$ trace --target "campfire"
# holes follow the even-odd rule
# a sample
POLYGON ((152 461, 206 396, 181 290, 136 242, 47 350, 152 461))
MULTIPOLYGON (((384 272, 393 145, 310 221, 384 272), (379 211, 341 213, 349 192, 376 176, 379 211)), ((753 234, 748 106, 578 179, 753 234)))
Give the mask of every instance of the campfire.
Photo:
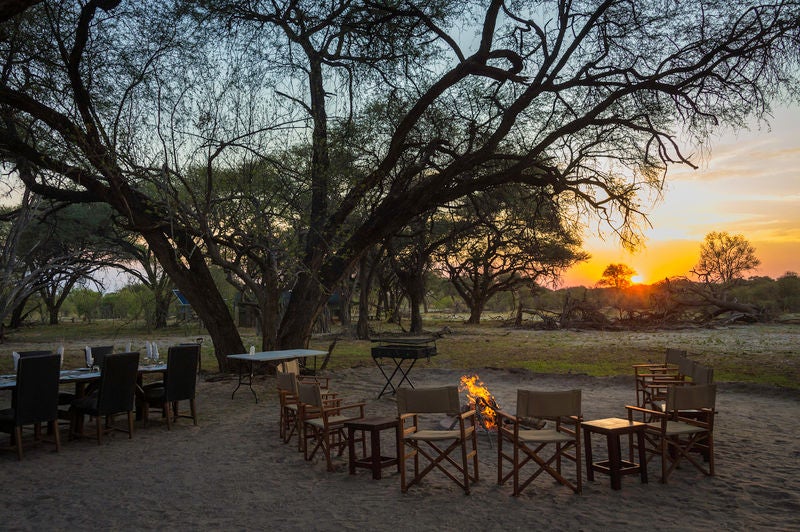
POLYGON ((469 403, 469 408, 474 408, 476 411, 476 416, 478 421, 483 428, 488 431, 493 431, 497 429, 497 412, 500 408, 494 397, 477 375, 465 375, 460 378, 459 390, 465 393, 469 403))

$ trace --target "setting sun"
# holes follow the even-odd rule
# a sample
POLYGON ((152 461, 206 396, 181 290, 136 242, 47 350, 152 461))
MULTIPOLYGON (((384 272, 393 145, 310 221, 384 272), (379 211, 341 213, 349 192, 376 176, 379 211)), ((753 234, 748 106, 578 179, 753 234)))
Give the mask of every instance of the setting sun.
POLYGON ((638 275, 633 275, 630 280, 632 284, 643 284, 644 282, 644 277, 640 274, 636 274, 638 275))

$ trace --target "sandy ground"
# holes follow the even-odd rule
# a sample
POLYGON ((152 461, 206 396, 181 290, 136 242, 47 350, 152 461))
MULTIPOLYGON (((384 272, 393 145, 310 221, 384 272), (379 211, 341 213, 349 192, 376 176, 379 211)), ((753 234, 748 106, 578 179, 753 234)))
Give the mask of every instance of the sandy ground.
MULTIPOLYGON (((800 409, 798 394, 761 387, 721 384, 717 399, 717 475, 710 479, 689 466, 674 472, 667 484, 660 484, 658 459, 649 463, 650 484, 640 484, 637 476, 624 477, 621 491, 611 491, 608 477, 597 474, 595 482, 585 482, 582 496, 541 476, 518 497, 512 497, 510 485, 496 485, 496 443, 483 433, 479 435, 480 480, 468 496, 442 474, 432 473, 420 484, 401 494, 397 472, 387 469, 382 480, 374 480, 366 469, 349 476, 345 457, 336 458, 337 472, 327 472, 321 456, 307 463, 293 444, 283 445, 278 438, 278 411, 274 377, 261 377, 257 382, 258 404, 245 387, 231 400, 235 379, 201 383, 199 389, 200 424, 196 427, 182 419, 169 432, 161 421, 136 430, 133 440, 118 432, 98 447, 93 441, 65 441, 59 454, 44 445, 29 449, 22 463, 11 453, 0 454, 0 528, 7 530, 107 530, 111 529, 214 530, 534 530, 621 530, 642 527, 659 530, 723 529, 728 530, 800 530, 800 431, 797 420, 800 409)), ((519 371, 485 369, 477 372, 505 410, 513 411, 517 388, 548 390, 582 388, 585 419, 625 416, 624 405, 634 402, 633 378, 604 379, 581 376, 545 376, 519 371)), ((368 415, 395 415, 396 408, 392 396, 375 399, 383 381, 375 367, 330 372, 337 391, 349 401, 366 401, 368 415)), ((416 386, 456 384, 464 371, 416 367, 412 375, 416 386)), ((605 452, 605 443, 594 437, 595 456, 605 452)), ((387 432, 383 448, 392 445, 387 432)))

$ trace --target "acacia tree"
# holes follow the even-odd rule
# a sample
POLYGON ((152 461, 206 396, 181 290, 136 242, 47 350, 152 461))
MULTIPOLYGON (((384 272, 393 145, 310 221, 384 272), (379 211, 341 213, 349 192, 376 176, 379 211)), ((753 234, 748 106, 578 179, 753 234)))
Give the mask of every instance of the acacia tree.
POLYGON ((301 0, 193 2, 206 25, 195 29, 161 4, 91 0, 82 5, 42 3, 4 24, 0 100, 4 127, 0 150, 44 169, 28 185, 37 192, 62 199, 108 202, 150 244, 163 266, 204 320, 220 357, 244 347, 207 268, 207 241, 214 239, 213 226, 204 223, 216 193, 216 170, 279 143, 311 143, 311 156, 293 189, 309 192, 301 215, 291 299, 278 331, 276 344, 282 347, 304 346, 331 290, 368 249, 422 213, 475 192, 517 181, 572 203, 576 215, 595 214, 631 244, 644 211, 637 194, 644 188, 660 189, 669 164, 694 165, 675 140, 685 132, 701 141, 720 123, 740 124, 751 115, 766 116, 771 99, 796 86, 800 12, 794 1, 731 3, 610 0, 594 2, 411 1, 402 3, 350 0, 328 3, 301 0), (341 180, 331 169, 328 122, 365 117, 364 107, 373 100, 393 111, 373 118, 363 136, 351 138, 362 174, 341 180), (207 170, 201 188, 187 178, 187 164, 172 164, 187 153, 204 154, 207 170), (189 41, 196 34, 218 58, 203 69, 181 45, 189 41), (254 82, 264 64, 283 68, 269 71, 270 86, 254 92, 226 80, 254 82), (474 21, 477 39, 462 42, 456 37, 463 20, 474 21), (281 100, 267 113, 249 113, 264 95, 281 100), (162 139, 174 135, 161 151, 150 149, 149 139, 162 139), (278 124, 306 123, 292 134, 278 124), (221 36, 210 40, 206 28, 221 36))
POLYGON ((618 263, 610 264, 604 269, 601 279, 597 283, 598 286, 604 286, 619 289, 623 289, 631 286, 632 282, 631 278, 636 275, 636 271, 624 264, 618 263))
POLYGON ((692 269, 692 273, 707 285, 716 284, 728 289, 732 283, 742 279, 746 272, 754 270, 761 264, 756 255, 754 246, 740 234, 732 235, 726 232, 710 232, 706 236, 700 250, 700 257, 697 265, 692 269))
POLYGON ((446 241, 436 253, 439 267, 449 279, 470 310, 469 323, 477 324, 488 301, 500 292, 514 292, 525 285, 533 290, 537 283, 544 280, 555 281, 563 270, 586 258, 586 254, 579 251, 580 241, 565 223, 559 206, 550 195, 539 195, 537 190, 527 192, 524 188, 507 186, 482 195, 471 195, 456 215, 459 220, 469 220, 471 228, 446 241))
POLYGON ((69 275, 74 269, 76 259, 74 254, 40 254, 39 249, 45 245, 45 239, 32 239, 29 229, 36 218, 41 200, 26 190, 22 194, 21 203, 13 209, 4 209, 0 221, 0 289, 0 339, 2 339, 5 321, 23 306, 32 295, 54 283, 61 284, 69 279, 69 275))

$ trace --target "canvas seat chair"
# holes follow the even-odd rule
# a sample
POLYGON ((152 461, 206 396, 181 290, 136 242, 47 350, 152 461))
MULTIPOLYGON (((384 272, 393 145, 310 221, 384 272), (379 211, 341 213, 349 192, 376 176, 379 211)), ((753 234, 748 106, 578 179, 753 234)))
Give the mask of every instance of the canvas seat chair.
POLYGON ((476 414, 474 408, 462 413, 457 386, 444 386, 446 387, 412 389, 404 387, 398 388, 396 393, 397 405, 400 423, 400 439, 398 451, 401 487, 403 493, 433 470, 439 470, 464 490, 466 494, 470 494, 470 483, 479 480, 478 456, 476 430, 476 414), (437 414, 440 419, 442 414, 457 417, 453 429, 444 430, 422 424, 426 420, 430 425, 430 417, 437 414), (413 476, 408 479, 405 465, 410 461, 413 465, 413 476), (420 471, 420 456, 429 463, 420 471), (472 474, 470 474, 470 461, 472 465, 472 474))
MULTIPOLYGON (((340 457, 348 445, 347 433, 345 423, 351 420, 362 419, 365 414, 365 403, 342 404, 340 399, 325 400, 318 383, 298 382, 299 414, 299 419, 302 424, 302 431, 300 435, 305 460, 311 461, 318 450, 324 455, 328 471, 334 471, 332 457, 334 450, 340 457)), ((359 442, 364 446, 365 439, 362 431, 359 439, 354 444, 359 442)))
POLYGON ((633 365, 635 377, 637 400, 637 406, 644 407, 648 407, 651 403, 653 399, 653 393, 659 390, 655 385, 655 381, 672 381, 681 379, 679 372, 679 362, 686 357, 688 351, 671 348, 667 348, 665 354, 664 363, 641 363, 633 365))
POLYGON ((515 415, 500 411, 498 415, 498 484, 502 485, 509 480, 513 479, 513 495, 517 496, 544 471, 558 482, 578 493, 582 493, 581 450, 580 424, 582 420, 581 405, 581 390, 553 391, 535 391, 519 389, 517 393, 517 411, 515 415), (568 479, 563 468, 565 459, 574 463, 574 479, 568 479), (548 420, 548 426, 542 429, 529 428, 530 420, 548 420), (504 465, 510 466, 510 470, 504 473, 504 465))
MULTIPOLYGON (((299 403, 297 379, 295 373, 276 372, 276 383, 279 400, 279 435, 283 443, 288 443, 298 430, 299 410, 299 403)), ((300 442, 297 449, 301 450, 300 442)))
POLYGON ((682 462, 688 462, 705 475, 714 476, 714 441, 713 434, 715 410, 716 384, 701 384, 690 386, 672 386, 668 388, 665 411, 647 410, 634 406, 627 406, 629 420, 632 420, 635 413, 644 413, 653 419, 648 425, 645 433, 648 461, 656 455, 661 458, 661 482, 666 483, 669 477, 682 462))
POLYGON ((295 375, 300 382, 311 383, 317 383, 321 389, 325 390, 329 388, 330 378, 328 377, 316 375, 302 375, 301 370, 300 363, 298 359, 283 360, 278 364, 277 371, 283 373, 290 373, 295 375))

